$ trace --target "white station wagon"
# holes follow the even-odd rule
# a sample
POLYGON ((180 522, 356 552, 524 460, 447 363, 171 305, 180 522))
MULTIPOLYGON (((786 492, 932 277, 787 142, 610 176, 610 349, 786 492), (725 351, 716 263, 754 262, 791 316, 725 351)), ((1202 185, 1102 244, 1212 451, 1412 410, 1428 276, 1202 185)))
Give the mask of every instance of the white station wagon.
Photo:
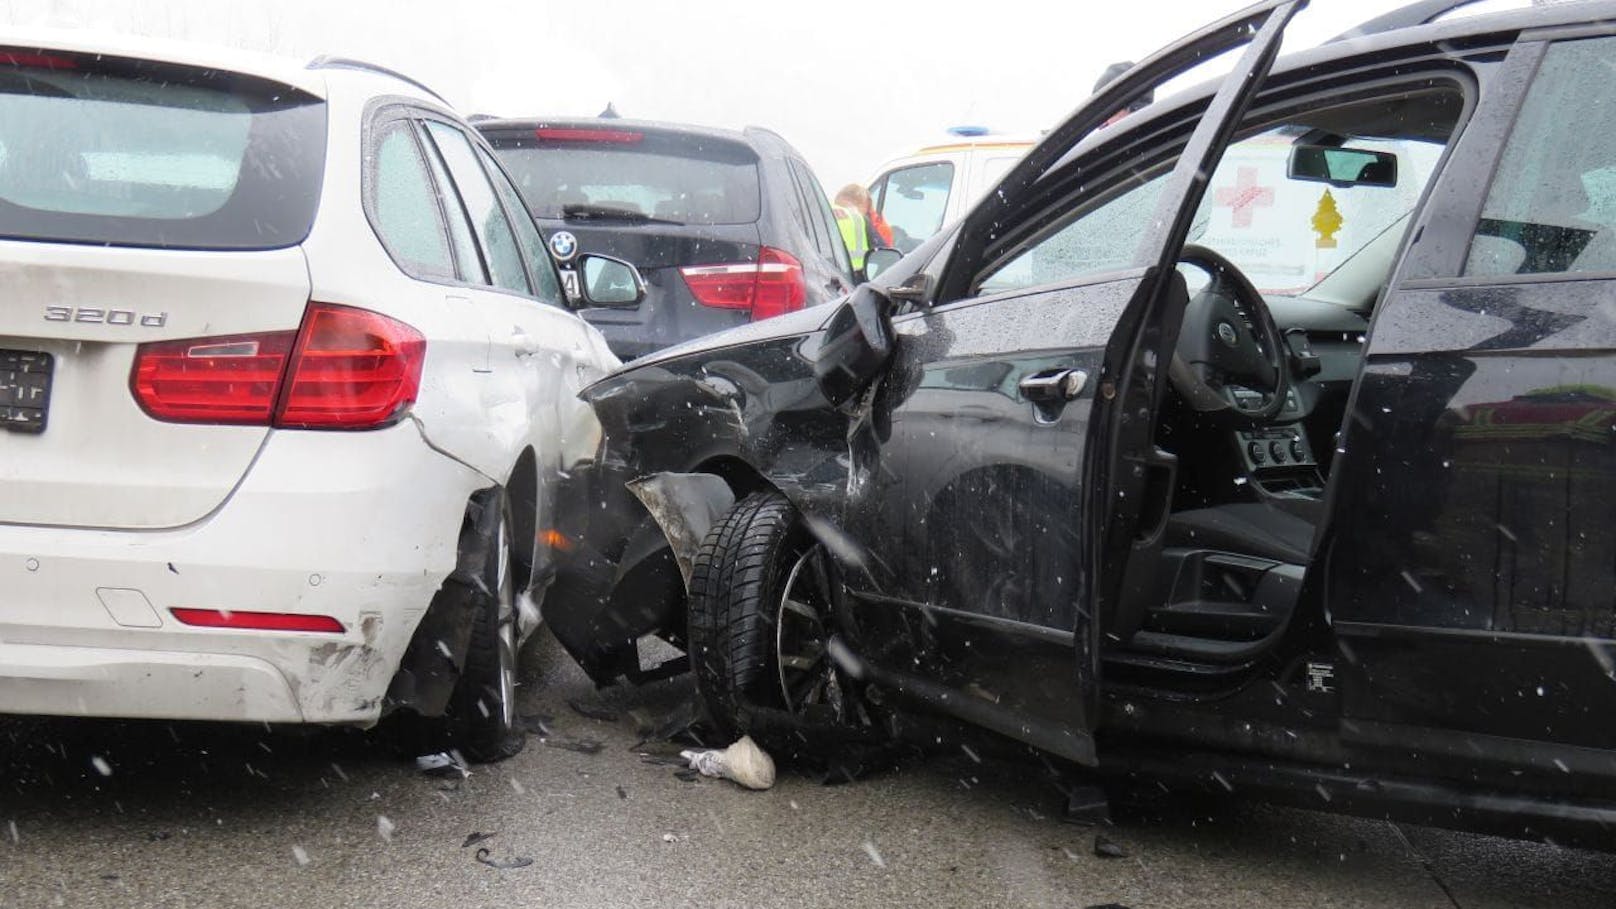
MULTIPOLYGON (((0 34, 0 713, 369 726, 395 707, 415 711, 473 759, 498 759, 521 745, 513 708, 516 655, 551 571, 560 478, 594 453, 600 428, 576 391, 619 364, 594 328, 569 312, 537 229, 483 140, 429 90, 403 76, 359 62, 325 58, 306 65, 148 42, 92 41, 78 35, 0 34)), ((599 302, 632 303, 644 289, 631 265, 596 256, 583 264, 584 290, 599 302)))

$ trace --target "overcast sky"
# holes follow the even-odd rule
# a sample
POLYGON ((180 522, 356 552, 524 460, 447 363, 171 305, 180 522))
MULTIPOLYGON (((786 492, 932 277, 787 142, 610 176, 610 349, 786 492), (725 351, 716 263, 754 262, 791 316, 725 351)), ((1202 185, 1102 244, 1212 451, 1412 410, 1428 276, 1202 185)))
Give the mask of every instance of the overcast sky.
MULTIPOLYGON (((99 29, 229 45, 308 58, 320 53, 360 56, 413 75, 441 92, 465 113, 594 115, 610 100, 623 115, 722 126, 763 125, 779 131, 806 156, 830 191, 841 183, 869 178, 881 162, 940 136, 948 125, 975 124, 1006 132, 1035 132, 1056 124, 1084 98, 1109 62, 1138 58, 1244 3, 1238 0, 998 1, 988 2, 710 0, 553 2, 505 0, 0 0, 0 23, 99 29)), ((1287 49, 1312 45, 1398 5, 1401 0, 1315 0, 1287 33, 1287 49)))

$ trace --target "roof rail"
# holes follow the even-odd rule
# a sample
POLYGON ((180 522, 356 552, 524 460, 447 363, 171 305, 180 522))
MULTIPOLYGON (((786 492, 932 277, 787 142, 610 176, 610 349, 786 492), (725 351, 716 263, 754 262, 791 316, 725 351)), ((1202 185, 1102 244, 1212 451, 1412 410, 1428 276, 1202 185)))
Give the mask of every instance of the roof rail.
POLYGON ((1427 24, 1454 10, 1476 3, 1481 0, 1420 0, 1369 20, 1349 30, 1330 39, 1325 44, 1427 24))
POLYGON ((442 95, 416 79, 380 65, 357 59, 337 56, 322 55, 316 57, 307 64, 306 69, 346 69, 363 71, 395 78, 419 89, 435 98, 447 106, 453 107, 442 95))

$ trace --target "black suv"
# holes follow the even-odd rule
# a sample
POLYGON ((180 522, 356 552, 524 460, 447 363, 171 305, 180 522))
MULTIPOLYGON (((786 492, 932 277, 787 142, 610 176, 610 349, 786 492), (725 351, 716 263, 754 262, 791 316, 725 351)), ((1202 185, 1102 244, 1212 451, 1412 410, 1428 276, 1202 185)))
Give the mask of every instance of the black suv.
POLYGON ((1442 21, 1443 3, 1423 3, 1275 63, 1280 37, 1301 1, 1269 0, 1226 18, 1149 57, 1084 103, 967 215, 828 311, 802 313, 633 364, 583 391, 603 423, 598 494, 627 497, 622 527, 591 526, 596 550, 544 610, 556 635, 597 680, 636 675, 635 636, 654 632, 686 646, 702 700, 719 725, 789 754, 896 736, 922 714, 980 726, 1120 780, 1129 778, 1342 811, 1616 848, 1616 204, 1615 2, 1569 3, 1442 21), (1239 56, 1230 74, 1103 125, 1133 99, 1224 51, 1239 56))
POLYGON ((853 279, 848 256, 822 187, 800 154, 776 133, 753 126, 739 132, 682 125, 615 119, 549 119, 485 119, 474 125, 486 135, 540 225, 573 299, 578 300, 578 274, 570 266, 582 252, 602 253, 625 259, 637 265, 647 284, 644 300, 633 306, 584 309, 581 314, 600 329, 614 352, 626 360, 723 329, 820 304, 849 292, 853 279))

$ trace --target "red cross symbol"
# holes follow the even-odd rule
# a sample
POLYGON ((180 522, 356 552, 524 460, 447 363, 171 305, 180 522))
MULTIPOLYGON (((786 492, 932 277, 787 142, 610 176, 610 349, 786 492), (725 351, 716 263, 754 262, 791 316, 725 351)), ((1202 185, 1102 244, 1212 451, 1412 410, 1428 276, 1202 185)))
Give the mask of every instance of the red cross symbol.
POLYGON ((1215 193, 1215 205, 1232 207, 1232 225, 1237 228, 1251 227, 1254 215, 1254 206, 1269 207, 1274 205, 1274 187, 1257 186, 1257 168, 1242 166, 1237 168, 1236 180, 1233 187, 1216 188, 1215 193))

